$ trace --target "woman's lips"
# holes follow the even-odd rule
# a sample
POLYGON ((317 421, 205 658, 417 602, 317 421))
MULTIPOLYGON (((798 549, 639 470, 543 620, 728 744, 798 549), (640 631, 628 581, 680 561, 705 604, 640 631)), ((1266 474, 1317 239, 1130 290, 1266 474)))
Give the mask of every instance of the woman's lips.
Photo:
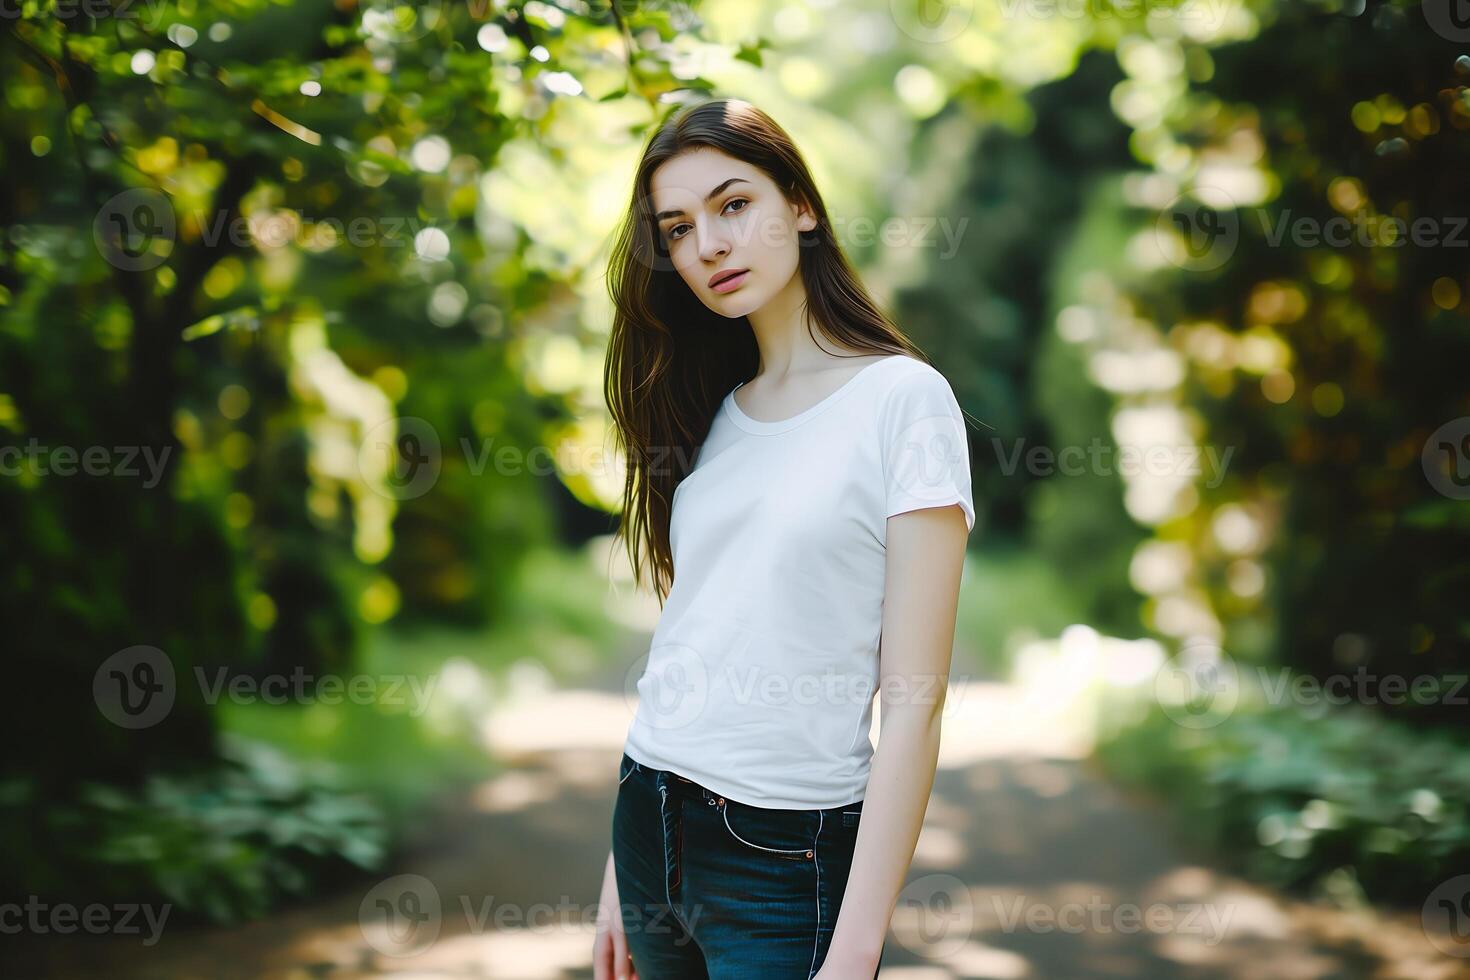
POLYGON ((749 271, 745 270, 733 276, 725 278, 712 287, 715 292, 722 293, 726 293, 734 290, 740 287, 748 276, 749 271))

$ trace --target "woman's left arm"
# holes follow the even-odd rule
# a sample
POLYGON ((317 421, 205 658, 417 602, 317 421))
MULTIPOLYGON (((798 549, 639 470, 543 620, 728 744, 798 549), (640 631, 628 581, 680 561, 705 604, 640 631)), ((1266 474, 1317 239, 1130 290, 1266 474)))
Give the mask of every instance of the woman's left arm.
POLYGON ((867 980, 874 976, 892 914, 916 848, 936 770, 945 692, 948 684, 957 613, 959 588, 968 534, 965 516, 958 505, 909 511, 887 518, 885 590, 880 647, 881 715, 879 741, 872 760, 852 866, 829 951, 814 980, 867 980))

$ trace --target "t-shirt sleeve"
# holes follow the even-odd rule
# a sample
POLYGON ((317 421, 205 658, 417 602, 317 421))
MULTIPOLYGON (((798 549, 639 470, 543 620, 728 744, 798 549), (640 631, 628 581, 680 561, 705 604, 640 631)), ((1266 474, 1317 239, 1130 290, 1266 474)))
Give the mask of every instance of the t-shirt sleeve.
POLYGON ((975 516, 972 494, 969 446, 961 410, 947 380, 936 369, 916 369, 897 382, 889 392, 881 414, 882 445, 886 490, 886 517, 909 511, 959 503, 970 531, 974 528, 975 516))

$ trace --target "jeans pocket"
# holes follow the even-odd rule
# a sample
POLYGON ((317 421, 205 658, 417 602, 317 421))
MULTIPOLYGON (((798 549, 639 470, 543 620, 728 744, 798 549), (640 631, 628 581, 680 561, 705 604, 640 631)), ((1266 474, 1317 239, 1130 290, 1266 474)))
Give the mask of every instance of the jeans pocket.
POLYGON ((620 761, 619 777, 618 784, 620 786, 637 770, 638 764, 630 757, 625 752, 620 761))
POLYGON ((778 858, 792 860, 808 860, 813 858, 818 826, 815 810, 776 810, 758 807, 725 799, 719 802, 718 807, 724 827, 732 839, 747 848, 778 858))
POLYGON ((840 814, 840 821, 842 829, 856 830, 860 825, 862 813, 863 801, 859 801, 842 808, 840 814))

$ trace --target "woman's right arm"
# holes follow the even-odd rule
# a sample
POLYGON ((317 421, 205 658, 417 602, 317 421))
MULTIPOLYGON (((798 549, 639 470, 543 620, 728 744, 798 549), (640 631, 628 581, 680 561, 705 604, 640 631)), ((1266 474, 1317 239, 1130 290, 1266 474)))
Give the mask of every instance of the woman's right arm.
POLYGON ((593 953, 593 980, 638 980, 630 957, 621 919, 614 862, 611 850, 606 865, 598 912, 596 934, 593 953))

